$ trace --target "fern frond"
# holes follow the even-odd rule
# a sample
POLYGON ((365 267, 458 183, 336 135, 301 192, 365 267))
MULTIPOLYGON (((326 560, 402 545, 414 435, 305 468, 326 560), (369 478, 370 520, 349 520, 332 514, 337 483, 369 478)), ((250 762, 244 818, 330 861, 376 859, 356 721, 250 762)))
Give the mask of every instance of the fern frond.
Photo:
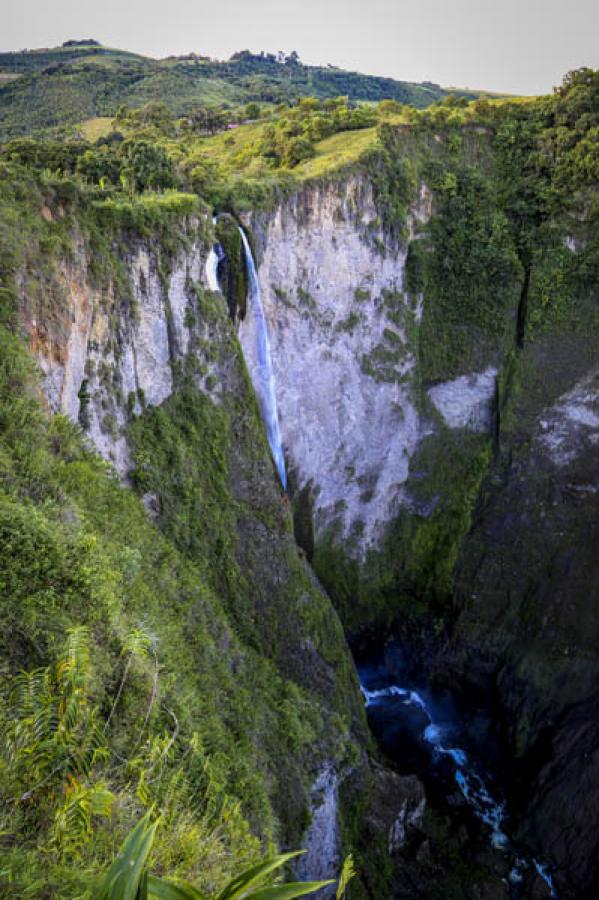
POLYGON ((143 629, 139 628, 131 630, 123 642, 122 655, 130 654, 139 658, 147 658, 151 647, 155 644, 155 638, 143 629))

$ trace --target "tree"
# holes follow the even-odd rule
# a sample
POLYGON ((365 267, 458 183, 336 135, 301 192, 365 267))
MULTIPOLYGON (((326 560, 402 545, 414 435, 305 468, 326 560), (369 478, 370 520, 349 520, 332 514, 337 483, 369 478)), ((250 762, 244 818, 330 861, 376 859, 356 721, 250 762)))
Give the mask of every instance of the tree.
POLYGON ((254 102, 250 102, 245 106, 244 113, 244 117, 247 119, 258 119, 260 116, 260 108, 258 104, 254 102))
POLYGON ((146 189, 162 190, 175 187, 177 183, 174 166, 167 156, 165 151, 160 145, 144 140, 131 140, 123 143, 123 156, 125 161, 122 170, 122 174, 128 182, 132 184, 135 189, 140 191, 146 189))
POLYGON ((76 166, 76 173, 94 183, 105 183, 118 184, 119 180, 121 165, 115 153, 111 151, 109 147, 104 146, 97 148, 90 148, 78 158, 76 166))
POLYGON ((315 153, 313 144, 307 137, 298 136, 289 138, 283 145, 283 150, 281 159, 282 165, 291 168, 297 165, 304 160, 313 157, 315 153))
POLYGON ((380 116, 385 116, 401 114, 404 108, 403 104, 402 104, 396 100, 390 99, 386 99, 379 102, 377 106, 377 110, 380 116))

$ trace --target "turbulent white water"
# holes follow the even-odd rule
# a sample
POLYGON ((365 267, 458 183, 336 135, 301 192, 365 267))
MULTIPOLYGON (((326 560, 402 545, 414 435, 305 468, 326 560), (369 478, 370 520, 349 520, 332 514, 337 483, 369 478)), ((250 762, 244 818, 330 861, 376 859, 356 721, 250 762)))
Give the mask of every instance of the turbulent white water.
MULTIPOLYGON (((210 290, 216 292, 220 292, 220 286, 218 278, 218 265, 225 255, 220 244, 216 243, 210 249, 206 263, 206 276, 210 290)), ((216 216, 212 218, 215 225, 217 221, 216 216)))
POLYGON ((206 276, 210 290, 217 292, 220 291, 220 287, 218 279, 218 267, 223 255, 223 251, 217 243, 210 250, 206 263, 206 276))
POLYGON ((274 378, 267 325, 262 304, 260 287, 252 252, 245 233, 239 228, 244 248, 248 278, 248 315, 253 317, 255 328, 255 366, 249 366, 254 386, 259 402, 271 451, 283 486, 286 490, 286 474, 283 448, 277 409, 274 378))
MULTIPOLYGON (((422 736, 431 747, 433 753, 451 758, 454 764, 454 778, 463 796, 479 820, 491 829, 491 845, 498 850, 513 852, 513 846, 504 830, 505 818, 505 806, 492 797, 483 779, 469 762, 467 754, 459 747, 445 745, 443 738, 444 728, 434 722, 431 711, 423 697, 416 691, 392 685, 380 689, 368 690, 362 683, 361 687, 367 708, 394 697, 405 705, 420 708, 428 721, 422 736)), ((532 865, 539 875, 545 882, 550 890, 552 897, 557 897, 553 881, 546 867, 537 860, 528 861, 520 856, 515 856, 512 870, 509 877, 512 884, 518 884, 523 878, 523 873, 532 865)))

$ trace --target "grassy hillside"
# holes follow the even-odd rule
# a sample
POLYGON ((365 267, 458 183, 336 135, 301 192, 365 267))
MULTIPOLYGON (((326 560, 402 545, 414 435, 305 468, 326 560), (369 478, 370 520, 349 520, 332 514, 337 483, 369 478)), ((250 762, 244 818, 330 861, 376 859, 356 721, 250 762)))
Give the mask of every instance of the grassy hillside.
POLYGON ((151 101, 165 101, 176 115, 188 114, 195 106, 209 104, 240 104, 252 101, 275 104, 303 96, 314 96, 322 99, 345 95, 352 101, 377 101, 391 99, 423 108, 447 95, 438 85, 413 83, 365 75, 331 67, 305 66, 294 57, 279 60, 271 54, 257 55, 244 51, 223 62, 193 55, 156 60, 123 51, 97 46, 78 46, 0 54, 0 139, 98 116, 114 116, 121 103, 138 106, 151 101))

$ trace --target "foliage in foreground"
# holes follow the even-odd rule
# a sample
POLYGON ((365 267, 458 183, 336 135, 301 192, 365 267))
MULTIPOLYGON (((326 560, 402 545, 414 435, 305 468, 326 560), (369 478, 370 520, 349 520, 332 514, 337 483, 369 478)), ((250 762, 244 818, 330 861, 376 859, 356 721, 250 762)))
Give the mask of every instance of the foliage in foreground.
MULTIPOLYGON (((273 630, 257 625, 247 639, 231 621, 240 597, 251 603, 234 559, 235 511, 229 491, 229 422, 225 408, 196 393, 177 399, 185 426, 177 427, 173 410, 160 409, 162 430, 168 429, 185 480, 177 485, 188 503, 166 482, 161 487, 164 508, 174 510, 182 527, 164 535, 150 520, 133 492, 122 487, 104 462, 87 447, 78 428, 60 416, 49 417, 40 404, 33 362, 17 332, 13 272, 26 271, 48 305, 54 259, 67 251, 72 206, 65 204, 65 218, 46 222, 38 213, 45 198, 15 170, 0 234, 1 273, 0 312, 0 649, 1 734, 0 767, 0 884, 13 896, 69 899, 88 896, 99 871, 104 870, 134 822, 153 804, 164 825, 153 846, 156 870, 190 880, 206 894, 220 889, 236 871, 253 864, 277 844, 293 846, 307 825, 305 774, 320 751, 329 714, 318 695, 280 663, 289 658, 284 642, 297 639, 281 620, 273 651, 273 630), (186 521, 217 529, 216 541, 200 541, 186 521), (211 514, 198 517, 195 503, 211 514), (191 469, 200 456, 208 464, 191 469)), ((288 612, 309 587, 294 570, 279 599, 288 612)), ((343 655, 341 639, 322 626, 320 640, 343 655)), ((271 530, 276 541, 285 523, 275 519, 271 530)), ((309 607, 315 616, 324 600, 320 594, 309 607)), ((244 513, 251 528, 254 510, 244 513)))
MULTIPOLYGON (((160 878, 150 873, 148 863, 159 821, 152 821, 150 812, 144 816, 127 837, 117 857, 108 870, 94 896, 94 900, 209 900, 208 896, 183 880, 171 881, 160 878)), ((263 860, 236 876, 215 894, 209 895, 211 900, 294 900, 332 884, 332 880, 316 882, 291 882, 276 885, 264 884, 276 870, 282 867, 301 854, 301 851, 277 855, 263 860)), ((337 896, 338 900, 344 897, 347 885, 354 873, 350 856, 344 865, 338 887, 337 896)))
MULTIPOLYGON (((72 860, 81 859, 82 852, 97 839, 96 831, 99 820, 109 821, 114 807, 123 801, 109 787, 104 778, 110 757, 106 733, 125 684, 124 676, 106 722, 102 725, 97 707, 90 701, 90 681, 89 636, 86 628, 71 629, 63 654, 55 666, 20 673, 7 679, 2 714, 2 738, 0 742, 0 786, 9 786, 12 797, 4 799, 4 827, 14 825, 17 818, 22 829, 40 833, 45 821, 50 823, 50 846, 72 860)), ((249 900, 290 900, 316 891, 332 882, 301 882, 263 886, 271 874, 299 855, 301 851, 276 855, 260 861, 233 878, 218 890, 207 892, 182 879, 168 880, 150 873, 149 866, 160 818, 154 818, 155 802, 127 836, 116 858, 93 891, 94 900, 233 900, 243 897, 249 900)), ((147 635, 136 631, 128 640, 129 664, 136 655, 144 656, 151 644, 147 635)), ((137 791, 139 797, 148 796, 150 776, 157 760, 140 769, 137 791)), ((354 871, 349 857, 342 871, 339 890, 341 897, 354 871)), ((10 863, 0 874, 2 880, 12 881, 10 863)), ((209 833, 202 836, 204 843, 212 837, 209 833)), ((136 765, 142 763, 143 751, 136 765)))

